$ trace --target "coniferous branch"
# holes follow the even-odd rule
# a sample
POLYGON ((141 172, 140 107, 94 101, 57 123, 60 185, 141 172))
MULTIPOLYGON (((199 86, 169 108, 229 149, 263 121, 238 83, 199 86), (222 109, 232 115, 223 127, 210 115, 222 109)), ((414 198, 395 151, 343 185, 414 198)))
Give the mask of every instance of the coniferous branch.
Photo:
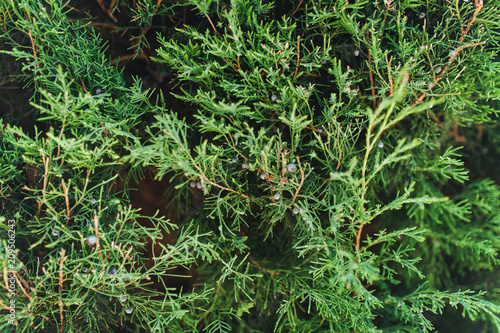
MULTIPOLYGON (((500 188, 477 171, 469 172, 472 161, 466 155, 477 150, 482 134, 471 140, 470 128, 483 123, 488 140, 498 140, 493 128, 498 110, 498 22, 492 3, 438 1, 421 8, 420 1, 332 2, 295 1, 294 5, 256 0, 194 1, 172 4, 156 1, 98 3, 117 31, 130 23, 133 54, 111 60, 107 46, 91 26, 108 26, 72 18, 75 10, 56 0, 44 2, 24 0, 19 4, 1 0, 3 54, 15 58, 33 92, 30 105, 37 121, 26 128, 2 122, 0 132, 0 195, 2 199, 2 230, 13 229, 7 222, 15 216, 17 251, 2 241, 2 272, 14 257, 18 329, 26 331, 112 331, 122 329, 125 321, 134 323, 127 330, 187 332, 288 331, 374 332, 379 331, 431 331, 440 321, 429 316, 460 305, 463 316, 484 322, 484 328, 500 330, 498 295, 465 290, 453 280, 498 268, 500 188), (157 29, 153 20, 168 20, 185 27, 176 31, 163 26, 154 58, 173 71, 170 96, 147 88, 139 77, 125 82, 126 73, 116 69, 138 55, 149 65, 148 47, 155 45, 150 33, 157 29), (176 223, 154 211, 133 209, 132 179, 138 180, 150 169, 157 180, 171 179, 180 214, 176 223), (190 290, 168 286, 168 277, 182 279, 179 266, 196 273, 196 285, 190 290), (185 103, 182 112, 170 111, 173 97, 185 103), (189 7, 197 18, 190 25, 185 14, 189 7)), ((5 292, 0 297, 2 311, 8 310, 9 298, 5 292)))

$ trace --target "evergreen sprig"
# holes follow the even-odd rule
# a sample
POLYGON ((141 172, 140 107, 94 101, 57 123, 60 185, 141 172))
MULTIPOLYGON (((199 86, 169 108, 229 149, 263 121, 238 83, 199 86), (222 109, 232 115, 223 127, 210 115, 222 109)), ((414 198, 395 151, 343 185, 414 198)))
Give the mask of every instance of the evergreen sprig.
MULTIPOLYGON (((446 308, 458 308, 472 321, 481 320, 484 330, 500 329, 499 296, 456 283, 456 279, 498 270, 500 235, 500 188, 493 180, 468 172, 467 153, 479 145, 459 133, 466 127, 481 126, 492 143, 499 139, 495 129, 500 95, 497 9, 489 2, 444 1, 426 2, 413 0, 373 2, 320 1, 268 2, 258 0, 194 1, 174 3, 113 1, 111 6, 98 2, 116 33, 120 9, 139 31, 131 40, 131 53, 149 61, 146 50, 156 43, 147 32, 154 28, 153 20, 177 15, 177 9, 195 11, 196 22, 158 35, 155 62, 166 64, 175 74, 172 96, 185 103, 183 111, 174 113, 164 92, 147 89, 139 77, 126 84, 123 73, 107 54, 107 47, 88 20, 75 20, 71 6, 56 0, 1 1, 3 54, 15 58, 33 95, 30 102, 36 121, 28 128, 0 122, 2 230, 9 230, 8 219, 16 219, 16 250, 1 242, 2 275, 7 273, 9 259, 15 258, 16 304, 16 328, 21 331, 98 332, 102 331, 205 332, 427 332, 436 329, 446 308), (170 179, 179 216, 177 223, 159 214, 143 214, 131 206, 134 180, 139 180, 150 169, 157 180, 170 179), (187 279, 176 272, 178 266, 197 273, 194 288, 187 290, 167 285, 168 277, 187 279)), ((10 300, 6 291, 0 295, 1 311, 7 311, 10 300)), ((0 328, 6 331, 15 327, 2 320, 0 328)))

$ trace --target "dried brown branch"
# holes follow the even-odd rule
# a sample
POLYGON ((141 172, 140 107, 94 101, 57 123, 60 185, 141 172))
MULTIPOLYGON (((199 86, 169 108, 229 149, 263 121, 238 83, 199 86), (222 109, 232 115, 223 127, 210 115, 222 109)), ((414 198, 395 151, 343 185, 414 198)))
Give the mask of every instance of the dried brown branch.
POLYGON ((240 156, 246 161, 249 159, 239 151, 235 146, 227 137, 224 133, 223 135, 228 145, 240 156))
POLYGON ((336 171, 338 171, 341 164, 342 151, 340 147, 340 144, 339 146, 339 154, 337 168, 336 166, 336 171))
POLYGON ((206 15, 207 18, 214 31, 219 37, 220 38, 222 39, 222 36, 221 35, 217 30, 212 21, 208 15, 206 15))
MULTIPOLYGON (((201 175, 204 179, 205 181, 214 186, 223 190, 226 190, 231 192, 242 196, 245 198, 249 198, 249 196, 247 195, 232 189, 218 184, 213 182, 210 180, 208 178, 205 174, 201 173, 201 175)), ((200 169, 199 171, 201 172, 200 169)))
POLYGON ((300 0, 300 1, 298 5, 294 11, 289 15, 289 17, 293 16, 298 10, 302 4, 303 2, 303 0, 300 0))
POLYGON ((90 26, 94 26, 103 28, 107 28, 111 30, 119 30, 123 29, 123 28, 116 25, 110 23, 100 22, 90 22, 89 24, 90 26))
POLYGON ((122 56, 116 59, 113 59, 110 64, 113 66, 117 63, 120 65, 118 66, 123 66, 125 62, 126 63, 136 58, 140 59, 144 59, 147 63, 149 66, 150 62, 149 57, 143 52, 136 56, 135 54, 122 56))
POLYGON ((301 166, 299 157, 297 156, 296 158, 298 167, 299 167, 300 172, 301 176, 301 180, 299 185, 296 191, 292 200, 292 203, 288 206, 290 207, 292 206, 296 199, 303 185, 305 179, 305 175, 302 166, 301 166))
POLYGON ((292 81, 294 81, 296 76, 298 72, 299 63, 300 59, 300 35, 298 35, 297 38, 297 57, 296 66, 294 74, 292 78, 292 81))
POLYGON ((7 291, 10 290, 9 285, 8 278, 7 280, 8 274, 7 268, 7 264, 4 260, 3 264, 4 268, 3 269, 3 277, 5 285, 5 288, 7 291))
POLYGON ((98 3, 102 10, 116 23, 118 22, 118 19, 114 16, 112 12, 105 7, 104 2, 103 0, 97 0, 98 3))
MULTIPOLYGON (((14 276, 18 286, 19 286, 24 295, 30 300, 31 300, 31 294, 29 294, 27 293, 25 288, 24 288, 22 283, 21 282, 21 277, 20 277, 18 272, 15 272, 14 276)), ((24 282, 24 279, 23 280, 24 282)))
MULTIPOLYGON (((371 89, 371 93, 373 97, 373 106, 372 104, 373 110, 375 110, 377 105, 377 101, 375 97, 376 94, 374 86, 374 82, 373 73, 370 67, 369 70, 369 77, 371 89)), ((368 62, 371 63, 371 55, 369 49, 368 52, 368 62)))
POLYGON ((194 159, 190 156, 190 158, 194 165, 196 169, 200 172, 201 176, 205 181, 213 186, 214 186, 223 190, 226 190, 231 192, 242 196, 245 198, 249 198, 249 196, 237 191, 227 187, 225 187, 216 183, 212 181, 204 174, 199 165, 195 163, 194 159))
POLYGON ((62 299, 63 285, 64 279, 63 264, 66 258, 65 256, 66 250, 62 248, 60 254, 61 256, 59 268, 59 284, 58 282, 59 288, 59 298, 60 318, 60 327, 59 331, 60 333, 64 332, 64 319, 63 314, 64 308, 62 299))
MULTIPOLYGON (((385 57, 388 68, 388 72, 390 88, 390 95, 387 97, 392 97, 393 95, 393 79, 391 73, 391 61, 388 60, 387 54, 386 52, 385 57)), ((392 56, 391 59, 392 61, 392 56)))
MULTIPOLYGON (((477 17, 478 14, 483 7, 483 0, 475 0, 474 4, 475 10, 473 14, 471 19, 467 25, 466 28, 462 28, 460 32, 461 34, 458 40, 459 43, 463 42, 466 36, 470 30, 477 17)), ((453 59, 457 57, 462 50, 466 48, 485 44, 487 42, 486 41, 474 43, 464 45, 454 50, 454 54, 448 58, 448 63, 443 69, 440 75, 435 79, 434 84, 436 84, 440 81, 447 70, 453 59)), ((423 101, 427 94, 423 92, 417 99, 417 104, 423 101)))
POLYGON ((458 124, 459 123, 455 122, 453 124, 453 136, 456 142, 467 142, 465 136, 459 135, 458 130, 458 124))
POLYGON ((49 166, 49 161, 50 161, 49 157, 45 157, 43 153, 43 151, 41 151, 42 155, 42 160, 44 164, 44 174, 43 179, 44 177, 42 192, 42 201, 38 201, 37 217, 40 217, 42 204, 46 201, 46 191, 48 178, 49 166))
POLYGON ((61 185, 63 189, 65 200, 67 217, 66 221, 66 225, 68 225, 70 217, 71 211, 70 212, 69 197, 69 185, 71 181, 70 179, 67 188, 64 181, 64 179, 61 179, 61 185))
POLYGON ((33 53, 35 60, 37 63, 37 67, 40 68, 40 64, 38 60, 37 54, 34 41, 31 32, 31 30, 28 30, 28 35, 30 39, 32 46, 33 53))
POLYGON ((364 223, 361 223, 360 226, 359 230, 356 236, 356 246, 358 253, 360 250, 360 241, 362 232, 364 225, 364 223))
POLYGON ((465 29, 462 28, 461 31, 461 36, 458 41, 461 42, 462 42, 472 26, 476 19, 479 12, 483 7, 483 0, 475 0, 474 4, 475 8, 472 18, 465 29))

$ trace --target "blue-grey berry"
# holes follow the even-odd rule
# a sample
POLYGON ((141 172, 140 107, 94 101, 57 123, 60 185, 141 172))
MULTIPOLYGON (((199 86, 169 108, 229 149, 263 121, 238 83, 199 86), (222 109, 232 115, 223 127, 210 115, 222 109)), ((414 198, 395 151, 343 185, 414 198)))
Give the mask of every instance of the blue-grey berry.
POLYGON ((247 162, 243 162, 245 163, 242 163, 241 168, 244 169, 248 169, 249 168, 249 164, 247 162))
POLYGON ((87 237, 87 243, 90 247, 91 246, 95 245, 97 241, 97 237, 95 235, 91 235, 87 237))
POLYGON ((273 94, 271 97, 271 101, 275 102, 275 100, 276 102, 278 98, 277 95, 273 94))
POLYGON ((202 183, 198 181, 196 184, 196 186, 198 189, 202 189, 203 187, 202 183))
POLYGON ((354 54, 356 57, 359 56, 360 52, 357 48, 354 52, 354 54))
POLYGON ((279 200, 281 196, 281 194, 280 193, 276 193, 273 198, 276 200, 279 200))
POLYGON ((115 268, 111 268, 113 269, 108 270, 107 275, 116 275, 118 272, 119 271, 115 268))
POLYGON ((59 235, 59 231, 56 229, 55 228, 52 232, 52 234, 55 238, 56 237, 59 235))
POLYGON ((420 20, 421 19, 425 18, 426 14, 425 12, 421 12, 419 15, 420 20))
POLYGON ((287 170, 290 172, 295 172, 297 168, 295 164, 291 163, 287 165, 287 170))
POLYGON ((378 144, 378 148, 383 148, 384 147, 384 143, 380 141, 378 144))
POLYGON ((264 173, 261 173, 260 177, 262 180, 266 180, 267 178, 267 173, 263 172, 264 173))
POLYGON ((232 163, 237 163, 239 159, 239 155, 238 157, 237 155, 232 158, 232 163))
POLYGON ((99 88, 96 89, 96 94, 99 95, 103 93, 103 89, 99 88))
POLYGON ((450 52, 449 50, 449 56, 453 57, 454 55, 455 57, 456 51, 455 50, 451 50, 450 52))
POLYGON ((126 308, 125 311, 127 314, 132 314, 132 313, 134 309, 132 306, 130 306, 126 308))
POLYGON ((96 202, 97 202, 95 198, 91 198, 90 200, 92 205, 96 204, 96 202))
POLYGON ((127 301, 127 296, 120 296, 119 300, 123 303, 127 301))
POLYGON ((293 214, 295 214, 295 215, 299 213, 299 209, 295 207, 293 209, 293 214))
POLYGON ((196 182, 194 181, 190 181, 189 185, 191 188, 195 188, 196 186, 196 182))

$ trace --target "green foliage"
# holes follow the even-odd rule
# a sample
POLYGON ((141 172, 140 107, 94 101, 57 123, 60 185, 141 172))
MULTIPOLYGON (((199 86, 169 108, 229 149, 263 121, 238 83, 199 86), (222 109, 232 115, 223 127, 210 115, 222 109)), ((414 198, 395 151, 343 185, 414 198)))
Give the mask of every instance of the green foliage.
MULTIPOLYGON (((454 314, 482 323, 483 331, 500 330, 500 300, 498 292, 472 291, 473 283, 462 282, 473 274, 498 276, 500 236, 500 187, 486 175, 470 176, 466 151, 478 149, 475 137, 462 139, 458 132, 477 124, 493 143, 499 138, 495 125, 500 95, 497 10, 492 3, 452 1, 321 1, 267 2, 259 0, 195 1, 176 3, 115 1, 107 13, 112 20, 122 9, 141 31, 131 41, 134 55, 140 55, 155 42, 148 33, 154 18, 177 14, 176 8, 195 11, 197 23, 159 34, 155 62, 166 64, 176 75, 172 96, 185 103, 183 112, 174 112, 164 92, 144 89, 140 77, 127 86, 120 70, 108 58, 106 45, 89 24, 71 18, 72 11, 58 0, 13 2, 0 0, 2 53, 16 59, 33 94, 30 102, 37 121, 28 129, 0 121, 0 195, 2 199, 2 229, 8 230, 7 220, 15 219, 17 252, 2 241, 2 271, 14 270, 7 265, 15 252, 17 329, 24 332, 48 330, 74 332, 114 331, 193 332, 431 332, 447 307, 461 310, 454 314), (176 223, 159 214, 143 215, 130 206, 133 183, 151 169, 156 180, 170 179, 180 218, 176 223), (197 272, 194 289, 180 290, 167 285, 161 290, 149 281, 178 276, 173 268, 183 266, 197 272), (165 241, 166 234, 175 235, 175 243, 165 241), (202 197, 202 208, 194 203, 202 197)), ((0 294, 2 311, 8 311, 8 292, 0 294)), ((14 327, 2 321, 0 328, 6 332, 14 327)))

